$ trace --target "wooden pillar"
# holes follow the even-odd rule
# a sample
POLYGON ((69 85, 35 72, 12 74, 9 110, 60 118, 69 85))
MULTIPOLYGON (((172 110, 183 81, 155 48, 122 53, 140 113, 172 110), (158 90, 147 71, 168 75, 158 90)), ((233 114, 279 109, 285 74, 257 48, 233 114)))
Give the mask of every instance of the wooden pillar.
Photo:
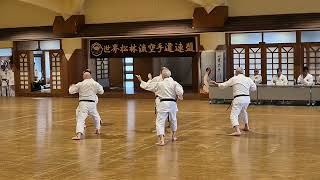
POLYGON ((226 33, 225 36, 226 48, 227 46, 226 51, 226 66, 225 71, 226 69, 225 75, 226 73, 226 79, 228 79, 232 77, 233 77, 234 74, 233 69, 233 61, 232 54, 231 39, 231 35, 228 33, 226 33))
POLYGON ((199 93, 199 62, 201 61, 199 61, 201 54, 199 51, 193 58, 192 61, 192 82, 193 86, 192 88, 194 93, 199 93))
POLYGON ((304 65, 303 60, 303 51, 302 47, 303 49, 301 42, 301 31, 297 31, 296 34, 296 44, 294 46, 295 49, 294 54, 294 78, 297 79, 302 71, 303 65, 304 65))
POLYGON ((261 49, 261 72, 262 80, 262 84, 267 84, 267 60, 266 45, 265 43, 260 43, 259 46, 261 49))

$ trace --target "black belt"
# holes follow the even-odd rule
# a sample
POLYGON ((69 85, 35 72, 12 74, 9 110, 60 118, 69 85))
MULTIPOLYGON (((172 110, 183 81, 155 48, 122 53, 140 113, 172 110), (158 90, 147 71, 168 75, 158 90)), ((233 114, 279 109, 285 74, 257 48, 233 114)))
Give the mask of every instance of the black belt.
POLYGON ((176 99, 169 99, 163 98, 165 99, 160 99, 160 102, 167 101, 171 101, 176 102, 176 99))
POLYGON ((243 96, 249 96, 251 95, 241 94, 239 95, 234 96, 234 98, 240 97, 243 96))
POLYGON ((79 102, 96 102, 93 100, 79 100, 79 102))

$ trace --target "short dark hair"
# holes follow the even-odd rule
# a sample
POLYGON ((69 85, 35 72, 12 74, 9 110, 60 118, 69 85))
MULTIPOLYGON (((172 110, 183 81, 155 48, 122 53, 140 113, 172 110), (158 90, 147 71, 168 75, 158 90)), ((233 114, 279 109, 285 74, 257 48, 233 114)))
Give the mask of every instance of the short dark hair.
POLYGON ((309 69, 306 65, 304 68, 303 66, 303 71, 309 71, 309 69))
POLYGON ((209 66, 208 68, 207 66, 206 71, 211 70, 209 66))
POLYGON ((89 69, 86 69, 86 70, 82 72, 85 73, 87 72, 91 74, 91 70, 89 69))
POLYGON ((277 68, 277 72, 281 71, 282 73, 282 69, 281 68, 277 68))

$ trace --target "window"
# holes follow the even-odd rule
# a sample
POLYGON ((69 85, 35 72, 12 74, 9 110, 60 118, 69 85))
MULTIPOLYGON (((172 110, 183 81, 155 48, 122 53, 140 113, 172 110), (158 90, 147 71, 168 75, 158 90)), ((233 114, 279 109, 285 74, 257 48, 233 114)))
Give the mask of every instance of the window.
POLYGON ((296 41, 296 32, 264 32, 263 34, 264 42, 267 43, 295 43, 296 41))
POLYGON ((128 94, 134 94, 134 84, 133 77, 134 79, 133 68, 134 68, 133 65, 133 58, 131 57, 128 57, 124 58, 124 81, 125 93, 128 94))
POLYGON ((311 46, 304 47, 304 66, 310 67, 309 68, 309 73, 313 75, 315 80, 320 76, 320 45, 309 45, 311 46))
POLYGON ((294 85, 294 48, 292 47, 282 47, 281 50, 281 65, 282 73, 286 76, 288 80, 288 84, 290 85, 294 85))
POLYGON ((12 49, 10 48, 1 48, 0 51, 0 57, 8 57, 12 56, 12 49))
POLYGON ((60 57, 61 57, 60 53, 52 53, 51 56, 52 78, 52 89, 54 90, 58 90, 62 89, 61 72, 61 61, 60 57))
POLYGON ((250 77, 254 75, 254 69, 258 69, 261 73, 260 69, 261 71, 261 48, 249 48, 249 75, 250 77))
POLYGON ((20 50, 39 50, 39 45, 38 41, 19 41, 21 42, 17 42, 17 49, 20 50))
POLYGON ((60 40, 48 40, 44 41, 40 41, 40 49, 43 50, 57 50, 61 49, 60 44, 60 40))
POLYGON ((277 70, 279 67, 279 51, 278 47, 267 47, 266 51, 267 55, 267 84, 272 84, 272 80, 273 76, 277 74, 277 70))
POLYGON ((29 65, 27 57, 27 54, 23 53, 19 54, 19 66, 20 72, 19 76, 20 80, 20 89, 25 90, 29 89, 29 72, 28 74, 29 69, 29 65))
POLYGON ((245 48, 234 48, 233 51, 233 62, 234 70, 238 67, 243 67, 241 68, 245 69, 245 48))
POLYGON ((277 69, 281 67, 282 73, 283 75, 287 77, 289 86, 290 85, 294 85, 294 48, 289 46, 290 47, 267 47, 267 84, 272 84, 272 80, 273 76, 277 74, 277 69))
POLYGON ((96 64, 97 71, 96 76, 97 74, 97 79, 99 80, 104 79, 108 79, 109 74, 108 67, 109 67, 108 60, 107 58, 97 58, 96 60, 97 66, 96 64))
POLYGON ((47 40, 43 41, 21 41, 17 42, 17 49, 20 50, 53 50, 57 50, 61 49, 60 42, 60 40, 47 40))
POLYGON ((320 31, 302 31, 301 34, 301 41, 304 42, 320 42, 320 31))
POLYGON ((262 42, 262 33, 240 33, 238 34, 231 34, 231 44, 260 44, 258 43, 262 42))

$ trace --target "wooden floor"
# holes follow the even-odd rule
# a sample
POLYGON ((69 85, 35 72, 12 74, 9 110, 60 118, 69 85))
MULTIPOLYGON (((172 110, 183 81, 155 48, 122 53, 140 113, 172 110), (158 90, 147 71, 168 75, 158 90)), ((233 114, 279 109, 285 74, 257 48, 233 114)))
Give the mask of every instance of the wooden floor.
POLYGON ((320 179, 320 114, 319 107, 298 107, 250 106, 249 111, 251 126, 253 131, 241 137, 231 137, 224 135, 231 132, 229 120, 229 111, 226 111, 227 105, 209 105, 207 101, 187 100, 179 103, 178 126, 179 141, 173 143, 169 142, 165 147, 159 147, 154 144, 156 140, 155 134, 150 131, 154 124, 153 100, 100 99, 99 108, 105 124, 102 128, 102 134, 99 138, 93 134, 92 122, 88 119, 87 139, 80 142, 71 141, 75 127, 75 109, 77 105, 77 99, 73 98, 0 98, 0 179, 125 179, 150 180, 188 179, 193 180, 236 179, 320 179))

